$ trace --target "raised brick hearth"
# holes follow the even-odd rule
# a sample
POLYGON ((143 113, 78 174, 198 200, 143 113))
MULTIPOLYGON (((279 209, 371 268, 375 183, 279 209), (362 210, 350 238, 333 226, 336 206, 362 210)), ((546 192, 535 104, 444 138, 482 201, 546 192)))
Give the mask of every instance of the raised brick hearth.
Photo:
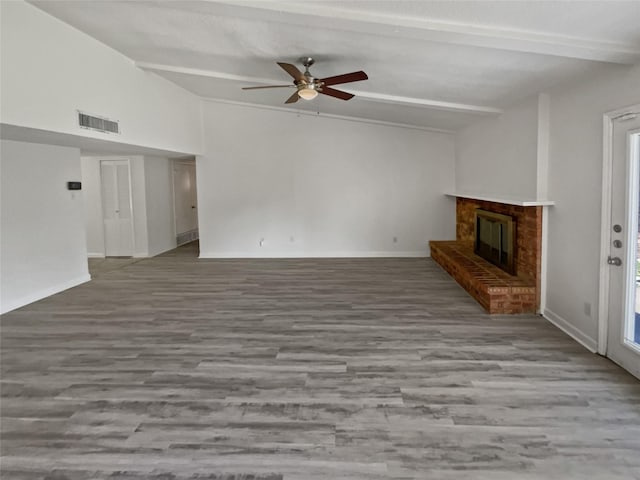
POLYGON ((537 310, 536 288, 532 281, 512 276, 473 253, 472 245, 454 241, 430 241, 432 259, 440 265, 491 314, 533 313, 537 310))
POLYGON ((539 309, 542 226, 542 206, 520 206, 480 200, 457 198, 456 215, 456 241, 430 241, 432 259, 440 265, 491 314, 534 313, 539 309), (516 275, 510 275, 475 254, 473 250, 475 239, 475 212, 478 208, 514 217, 516 225, 516 275))

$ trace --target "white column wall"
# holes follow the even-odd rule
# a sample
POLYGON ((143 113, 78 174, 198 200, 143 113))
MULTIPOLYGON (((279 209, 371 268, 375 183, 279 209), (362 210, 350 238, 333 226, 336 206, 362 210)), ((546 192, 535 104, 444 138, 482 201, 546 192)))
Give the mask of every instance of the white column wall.
POLYGON ((532 96, 506 110, 501 116, 482 119, 456 134, 456 191, 460 193, 476 194, 496 198, 527 200, 537 200, 538 110, 538 96, 532 96))
POLYGON ((133 257, 149 257, 149 245, 147 223, 146 183, 145 176, 145 162, 143 156, 130 156, 131 188, 131 195, 133 211, 134 247, 133 257))
POLYGON ((148 256, 154 256, 176 247, 176 239, 173 200, 173 189, 172 166, 171 160, 161 157, 152 157, 144 156, 145 173, 148 250, 148 256))
POLYGON ((81 173, 83 192, 85 207, 85 224, 86 228, 87 250, 89 257, 103 257, 105 254, 104 231, 101 191, 101 179, 100 162, 91 157, 81 157, 81 173))

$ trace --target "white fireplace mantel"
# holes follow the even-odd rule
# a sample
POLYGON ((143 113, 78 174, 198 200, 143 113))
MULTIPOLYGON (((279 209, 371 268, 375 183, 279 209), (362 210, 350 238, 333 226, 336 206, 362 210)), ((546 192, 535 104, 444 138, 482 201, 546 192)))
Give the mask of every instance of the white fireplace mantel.
POLYGON ((504 197, 489 195, 453 192, 449 192, 444 194, 451 197, 462 198, 506 204, 526 207, 533 206, 551 206, 555 205, 555 202, 550 200, 542 200, 520 199, 509 197, 504 197))

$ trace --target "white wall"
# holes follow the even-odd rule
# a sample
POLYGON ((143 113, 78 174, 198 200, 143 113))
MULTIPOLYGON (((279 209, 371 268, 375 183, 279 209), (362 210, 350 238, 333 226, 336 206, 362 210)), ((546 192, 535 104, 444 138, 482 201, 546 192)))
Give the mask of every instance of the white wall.
POLYGON ((135 155, 135 156, 118 156, 82 157, 82 178, 85 195, 85 217, 87 248, 89 255, 99 257, 105 255, 100 170, 100 160, 110 160, 129 159, 130 163, 135 257, 144 257, 153 256, 176 247, 176 239, 174 230, 171 163, 169 159, 161 157, 135 155))
POLYGON ((103 257, 105 254, 104 231, 103 216, 101 196, 101 179, 100 162, 92 157, 81 157, 81 178, 83 190, 86 234, 87 246, 87 252, 89 257, 103 257))
POLYGON ((201 148, 201 104, 197 97, 160 77, 137 68, 132 61, 96 40, 23 1, 4 1, 0 3, 1 12, 0 47, 2 104, 0 108, 2 123, 107 140, 191 154, 198 153, 201 148), (121 135, 111 135, 78 128, 76 109, 120 121, 121 135))
POLYGON ((629 105, 640 103, 640 65, 632 69, 620 67, 580 83, 559 87, 549 92, 551 99, 549 169, 549 197, 556 201, 556 206, 549 209, 547 297, 547 314, 586 344, 595 348, 598 336, 597 325, 599 268, 600 262, 601 204, 603 145, 603 113, 629 105), (591 317, 584 313, 584 302, 591 304, 591 317))
POLYGON ((197 177, 201 257, 351 256, 427 256, 429 239, 455 239, 455 203, 443 195, 454 185, 453 139, 450 135, 322 117, 300 116, 287 112, 209 102, 205 102, 205 154, 197 159, 197 177))
POLYGON ((132 201, 134 238, 134 257, 149 257, 148 246, 147 212, 146 193, 145 164, 143 156, 130 156, 131 199, 132 201))
POLYGON ((172 161, 166 158, 144 156, 145 173, 146 209, 148 236, 148 253, 151 257, 176 247, 176 240, 172 191, 173 187, 172 170, 172 161))
POLYGON ((524 100, 497 117, 484 119, 459 132, 456 136, 456 191, 462 193, 470 193, 495 197, 533 200, 537 198, 537 180, 538 104, 538 97, 534 96, 524 100))
POLYGON ((0 312, 6 312, 89 280, 85 239, 83 191, 67 191, 67 181, 80 181, 80 151, 73 148, 1 140, 0 145, 0 184, 1 188, 0 245, 0 312))

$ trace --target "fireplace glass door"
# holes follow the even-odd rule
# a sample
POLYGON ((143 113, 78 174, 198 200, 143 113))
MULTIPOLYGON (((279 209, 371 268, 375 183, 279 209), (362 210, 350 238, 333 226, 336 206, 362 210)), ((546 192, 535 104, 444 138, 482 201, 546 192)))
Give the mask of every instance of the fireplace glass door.
POLYGON ((514 226, 513 217, 483 210, 479 208, 476 212, 476 232, 475 253, 509 273, 515 275, 514 262, 514 226))

